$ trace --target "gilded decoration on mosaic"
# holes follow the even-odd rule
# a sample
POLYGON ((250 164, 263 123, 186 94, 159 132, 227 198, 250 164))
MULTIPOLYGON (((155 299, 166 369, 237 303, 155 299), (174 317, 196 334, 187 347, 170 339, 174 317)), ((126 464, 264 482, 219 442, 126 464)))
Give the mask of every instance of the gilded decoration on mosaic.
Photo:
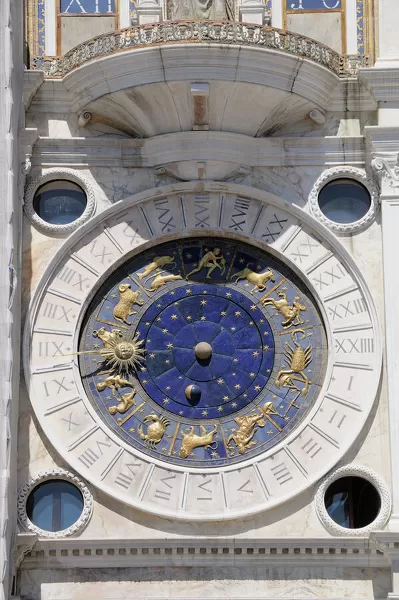
POLYGON ((286 9, 290 11, 299 11, 304 10, 308 11, 327 10, 342 9, 342 0, 286 0, 286 9))
POLYGON ((325 331, 316 305, 309 291, 291 270, 270 254, 248 245, 217 238, 199 238, 166 243, 129 260, 113 273, 99 290, 88 311, 82 328, 78 352, 81 377, 91 403, 104 422, 130 445, 149 455, 171 463, 196 467, 227 465, 259 454, 272 447, 296 427, 316 401, 323 380, 327 348, 325 331), (162 284, 153 289, 150 284, 162 277, 162 284), (127 293, 127 301, 121 303, 121 294, 127 293))
POLYGON ((115 0, 60 0, 60 12, 64 14, 93 14, 114 13, 115 9, 115 0))

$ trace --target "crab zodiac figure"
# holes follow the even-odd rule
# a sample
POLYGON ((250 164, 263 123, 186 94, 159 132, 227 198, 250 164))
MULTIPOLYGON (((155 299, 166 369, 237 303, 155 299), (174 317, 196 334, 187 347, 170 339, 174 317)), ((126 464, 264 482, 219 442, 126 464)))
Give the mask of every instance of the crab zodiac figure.
POLYGON ((199 272, 203 269, 209 269, 206 275, 206 279, 210 279, 213 271, 217 268, 220 270, 220 275, 224 274, 226 266, 226 261, 224 257, 221 252, 221 249, 217 247, 210 251, 207 251, 201 259, 198 264, 191 272, 187 274, 186 279, 195 273, 199 272))
POLYGON ((276 388, 286 387, 292 390, 300 392, 302 396, 307 396, 309 385, 313 383, 303 371, 308 367, 312 360, 312 347, 310 343, 304 350, 296 339, 297 334, 302 334, 302 339, 307 338, 304 329, 297 329, 291 332, 291 336, 296 349, 293 348, 286 342, 284 352, 286 361, 288 368, 280 370, 277 375, 275 381, 276 388), (299 388, 295 381, 304 384, 303 389, 299 388))

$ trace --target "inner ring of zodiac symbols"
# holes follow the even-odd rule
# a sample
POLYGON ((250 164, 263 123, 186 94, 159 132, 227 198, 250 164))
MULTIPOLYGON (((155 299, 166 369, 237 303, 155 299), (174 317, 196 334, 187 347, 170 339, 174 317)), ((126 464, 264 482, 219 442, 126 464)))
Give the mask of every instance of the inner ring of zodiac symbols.
POLYGON ((296 426, 316 400, 324 375, 327 351, 325 331, 315 302, 304 284, 279 260, 257 248, 225 239, 196 238, 163 244, 128 261, 114 272, 98 292, 87 313, 80 337, 79 362, 83 383, 90 400, 104 421, 129 444, 145 453, 171 463, 201 467, 228 465, 261 453, 276 444, 296 426))

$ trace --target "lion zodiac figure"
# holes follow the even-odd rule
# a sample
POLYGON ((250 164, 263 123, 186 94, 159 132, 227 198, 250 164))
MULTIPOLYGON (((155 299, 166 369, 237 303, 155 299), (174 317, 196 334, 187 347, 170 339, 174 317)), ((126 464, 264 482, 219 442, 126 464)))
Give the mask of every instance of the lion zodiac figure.
POLYGON ((310 342, 305 350, 296 339, 297 334, 302 334, 302 340, 307 336, 303 329, 297 329, 290 333, 296 349, 286 342, 284 352, 288 368, 280 370, 277 375, 275 381, 276 388, 286 387, 291 390, 300 391, 303 397, 308 394, 309 385, 313 383, 303 371, 308 367, 312 360, 312 347, 310 342), (299 388, 295 381, 304 384, 303 389, 299 388))

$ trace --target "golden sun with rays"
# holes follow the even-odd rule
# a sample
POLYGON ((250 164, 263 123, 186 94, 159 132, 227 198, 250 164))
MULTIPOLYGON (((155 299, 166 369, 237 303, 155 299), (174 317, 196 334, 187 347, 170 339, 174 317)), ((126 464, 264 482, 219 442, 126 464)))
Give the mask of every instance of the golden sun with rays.
POLYGON ((144 359, 145 348, 140 348, 145 340, 139 340, 139 333, 136 333, 133 339, 126 339, 123 335, 116 339, 111 338, 103 348, 98 350, 98 354, 107 362, 111 368, 121 371, 127 371, 130 369, 138 367, 144 359))

